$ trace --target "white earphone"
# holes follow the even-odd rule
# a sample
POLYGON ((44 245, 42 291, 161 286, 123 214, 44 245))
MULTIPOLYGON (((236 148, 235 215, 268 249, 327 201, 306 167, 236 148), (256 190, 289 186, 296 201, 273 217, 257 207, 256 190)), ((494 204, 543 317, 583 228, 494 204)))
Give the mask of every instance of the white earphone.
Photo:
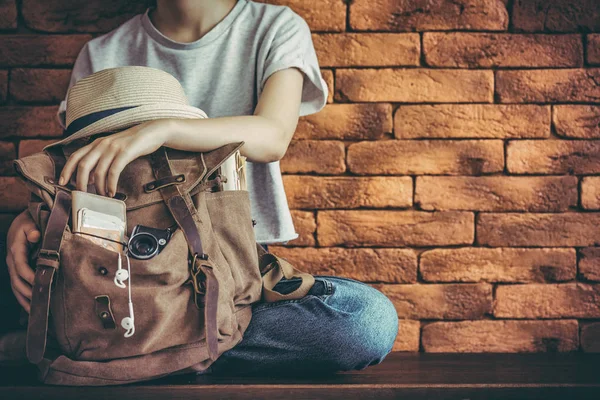
POLYGON ((126 270, 122 269, 122 258, 120 253, 119 252, 118 264, 118 268, 116 274, 115 272, 114 282, 116 286, 122 288, 126 288, 126 286, 124 283, 129 277, 129 272, 126 270))
POLYGON ((129 316, 122 319, 121 325, 126 331, 124 335, 126 337, 131 337, 135 332, 134 315, 132 299, 131 295, 130 262, 129 258, 127 254, 125 254, 127 261, 127 270, 122 268, 122 258, 119 252, 118 267, 114 280, 115 285, 121 288, 126 288, 124 281, 129 280, 128 295, 129 316))

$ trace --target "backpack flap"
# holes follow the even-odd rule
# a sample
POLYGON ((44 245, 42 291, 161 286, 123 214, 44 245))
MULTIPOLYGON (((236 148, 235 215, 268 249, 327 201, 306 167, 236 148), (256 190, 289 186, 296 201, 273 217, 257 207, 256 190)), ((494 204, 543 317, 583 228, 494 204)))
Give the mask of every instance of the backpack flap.
MULTIPOLYGON (((167 149, 169 163, 173 172, 173 179, 165 182, 158 182, 153 172, 149 155, 136 159, 126 166, 119 178, 116 197, 124 200, 128 211, 164 201, 158 189, 169 184, 178 184, 182 192, 191 194, 200 190, 212 174, 237 150, 243 146, 244 141, 227 144, 211 151, 203 153, 182 151, 173 149, 167 149)), ((60 171, 55 171, 55 163, 48 150, 49 145, 44 151, 15 160, 14 165, 16 172, 24 181, 29 190, 52 206, 56 183, 55 180, 60 171)), ((78 140, 79 146, 71 144, 62 147, 65 159, 82 145, 78 140)), ((69 183, 62 188, 68 191, 75 190, 76 174, 73 174, 69 183)), ((88 192, 96 193, 92 174, 88 188, 88 192)))
POLYGON ((24 183, 29 190, 47 203, 51 207, 53 203, 53 198, 55 193, 55 189, 53 185, 54 172, 55 168, 51 157, 44 152, 40 152, 13 161, 13 165, 17 174, 21 177, 24 183))

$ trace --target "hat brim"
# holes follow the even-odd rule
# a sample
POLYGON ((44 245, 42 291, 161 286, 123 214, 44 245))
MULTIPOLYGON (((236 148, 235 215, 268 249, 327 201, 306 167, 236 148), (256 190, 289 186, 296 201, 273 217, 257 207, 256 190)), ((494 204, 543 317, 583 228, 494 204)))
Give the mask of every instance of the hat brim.
POLYGON ((126 129, 144 122, 160 119, 192 119, 207 118, 206 113, 200 109, 195 107, 179 104, 167 103, 144 105, 128 109, 106 117, 83 128, 64 139, 46 146, 65 145, 75 140, 101 133, 122 130, 126 129))

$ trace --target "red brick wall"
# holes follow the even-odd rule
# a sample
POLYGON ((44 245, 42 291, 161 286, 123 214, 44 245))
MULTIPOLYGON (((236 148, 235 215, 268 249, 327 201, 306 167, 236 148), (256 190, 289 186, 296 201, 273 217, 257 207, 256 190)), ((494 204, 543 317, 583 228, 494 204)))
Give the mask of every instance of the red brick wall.
MULTIPOLYGON (((331 95, 324 111, 302 119, 282 165, 289 202, 301 237, 286 246, 272 246, 272 250, 312 273, 344 276, 369 282, 394 300, 401 322, 396 351, 467 352, 600 351, 600 283, 600 202, 600 33, 600 3, 594 0, 291 0, 271 2, 289 5, 307 20, 331 95)), ((13 215, 24 207, 26 195, 11 171, 10 159, 30 153, 62 134, 54 121, 57 102, 63 98, 72 63, 80 47, 93 36, 111 29, 144 8, 139 2, 111 1, 19 0, 0 0, 0 153, 3 161, 0 165, 0 225, 5 231, 13 215)))

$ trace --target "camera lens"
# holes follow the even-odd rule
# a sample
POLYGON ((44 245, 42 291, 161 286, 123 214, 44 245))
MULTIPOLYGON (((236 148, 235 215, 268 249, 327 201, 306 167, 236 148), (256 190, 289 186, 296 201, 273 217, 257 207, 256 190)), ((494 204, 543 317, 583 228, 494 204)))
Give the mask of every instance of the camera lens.
POLYGON ((154 236, 149 233, 142 232, 132 236, 129 242, 129 250, 133 257, 140 259, 147 259, 151 258, 157 254, 159 246, 158 245, 158 241, 155 236, 154 236))

